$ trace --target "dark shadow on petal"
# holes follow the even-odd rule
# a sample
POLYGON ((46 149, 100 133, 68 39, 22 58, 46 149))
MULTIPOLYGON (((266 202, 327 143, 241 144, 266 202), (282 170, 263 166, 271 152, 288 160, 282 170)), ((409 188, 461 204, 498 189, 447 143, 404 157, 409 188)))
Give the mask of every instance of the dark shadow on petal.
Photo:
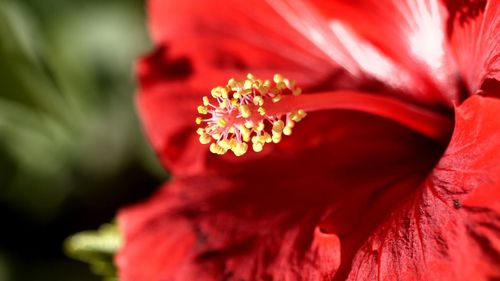
POLYGON ((193 68, 189 58, 185 57, 173 58, 169 57, 169 47, 165 45, 160 45, 153 52, 138 62, 136 69, 139 79, 139 81, 142 87, 146 87, 159 81, 185 80, 193 73, 193 68))
POLYGON ((488 97, 488 96, 498 98, 500 98, 500 81, 497 80, 493 78, 488 78, 490 79, 485 79, 480 88, 480 95, 488 97))
POLYGON ((488 0, 447 0, 446 5, 449 13, 449 17, 447 23, 447 32, 449 37, 453 31, 453 26, 455 19, 459 19, 458 20, 461 26, 462 26, 475 18, 481 14, 484 10, 488 0))

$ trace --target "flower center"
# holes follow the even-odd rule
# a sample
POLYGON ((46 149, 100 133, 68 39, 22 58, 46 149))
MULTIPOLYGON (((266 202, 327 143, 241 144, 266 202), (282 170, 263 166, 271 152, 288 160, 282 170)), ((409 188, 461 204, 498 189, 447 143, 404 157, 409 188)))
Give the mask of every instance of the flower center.
POLYGON ((199 125, 204 124, 205 126, 197 130, 201 144, 210 144, 210 151, 217 154, 224 154, 230 150, 237 156, 241 156, 247 152, 250 141, 255 152, 260 152, 266 143, 279 143, 283 135, 290 135, 295 124, 303 119, 307 115, 303 109, 293 109, 283 112, 278 105, 283 97, 290 96, 297 96, 301 94, 301 89, 295 86, 295 83, 278 74, 274 75, 273 81, 257 79, 253 74, 248 74, 245 80, 230 79, 226 86, 213 88, 211 94, 213 101, 206 96, 202 98, 203 104, 198 107, 198 113, 209 117, 205 118, 198 117, 195 122, 199 125))
POLYGON ((202 105, 198 106, 198 113, 205 116, 196 118, 196 124, 204 126, 197 129, 201 144, 210 144, 210 151, 217 154, 224 154, 230 150, 237 156, 241 156, 247 152, 249 143, 252 142, 252 149, 256 152, 261 152, 266 143, 279 143, 284 135, 291 135, 293 127, 306 116, 306 111, 339 109, 360 111, 393 120, 423 135, 440 142, 446 142, 451 134, 452 122, 449 116, 433 111, 424 109, 397 99, 373 94, 348 91, 339 91, 301 95, 301 89, 296 86, 294 82, 279 74, 275 74, 272 81, 258 79, 249 73, 245 80, 230 79, 226 86, 213 88, 211 92, 211 98, 204 96, 202 105))

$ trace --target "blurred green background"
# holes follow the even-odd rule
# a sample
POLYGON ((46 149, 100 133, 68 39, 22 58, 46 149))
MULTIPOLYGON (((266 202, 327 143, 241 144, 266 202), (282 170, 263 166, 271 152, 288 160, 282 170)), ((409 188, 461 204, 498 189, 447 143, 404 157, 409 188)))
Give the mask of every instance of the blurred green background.
POLYGON ((68 258, 64 255, 63 242, 68 235, 88 229, 96 229, 102 224, 112 220, 117 209, 125 205, 145 198, 165 177, 142 134, 134 108, 135 81, 132 67, 136 58, 150 49, 145 23, 144 2, 137 0, 0 0, 0 251, 0 281, 9 280, 101 280, 91 273, 87 264, 68 258))

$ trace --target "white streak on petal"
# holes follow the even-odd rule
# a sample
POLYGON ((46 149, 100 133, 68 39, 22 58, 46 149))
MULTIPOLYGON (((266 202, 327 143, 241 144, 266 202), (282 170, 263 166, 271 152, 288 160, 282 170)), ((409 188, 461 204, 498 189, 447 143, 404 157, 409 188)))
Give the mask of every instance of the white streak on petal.
POLYGON ((369 42, 362 39, 354 33, 355 32, 341 22, 333 19, 330 23, 330 27, 332 31, 349 51, 351 55, 363 72, 381 81, 382 81, 395 88, 405 88, 410 79, 409 75, 402 69, 397 67, 390 58, 389 58, 382 53, 369 42))
POLYGON ((413 54, 428 64, 432 68, 439 69, 443 67, 445 53, 444 52, 444 41, 445 37, 444 30, 444 23, 440 14, 438 4, 434 1, 417 0, 415 1, 408 1, 409 9, 414 15, 413 17, 414 21, 410 26, 411 29, 409 33, 410 34, 409 43, 413 54))
POLYGON ((341 66, 353 75, 358 76, 360 75, 360 70, 358 66, 351 56, 349 52, 336 36, 331 31, 328 27, 328 23, 324 17, 316 11, 308 4, 301 0, 290 1, 284 0, 267 0, 272 7, 288 21, 288 23, 302 34, 328 57, 331 59, 332 63, 337 64, 341 66))

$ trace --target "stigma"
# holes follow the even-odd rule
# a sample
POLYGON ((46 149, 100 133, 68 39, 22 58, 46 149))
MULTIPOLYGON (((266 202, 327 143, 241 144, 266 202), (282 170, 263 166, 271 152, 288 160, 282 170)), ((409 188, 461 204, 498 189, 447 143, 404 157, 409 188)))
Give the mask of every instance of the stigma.
POLYGON ((279 143, 284 135, 287 136, 291 135, 295 124, 300 121, 307 115, 303 109, 291 109, 287 106, 283 106, 283 101, 290 97, 299 96, 302 91, 296 86, 294 81, 288 79, 279 74, 275 74, 272 80, 261 80, 251 74, 247 74, 246 79, 238 80, 231 78, 226 85, 213 88, 210 96, 203 96, 201 105, 196 108, 201 117, 196 118, 195 123, 200 126, 197 130, 200 143, 209 145, 210 152, 221 155, 231 151, 238 157, 248 152, 250 146, 253 151, 258 152, 262 151, 265 145, 269 143, 279 143))

